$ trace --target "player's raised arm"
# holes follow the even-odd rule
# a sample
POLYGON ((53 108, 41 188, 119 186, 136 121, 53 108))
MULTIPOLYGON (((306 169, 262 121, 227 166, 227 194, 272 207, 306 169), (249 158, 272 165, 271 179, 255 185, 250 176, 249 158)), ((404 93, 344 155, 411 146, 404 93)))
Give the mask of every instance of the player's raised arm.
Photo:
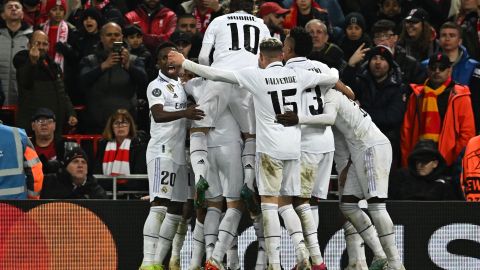
POLYGON ((186 69, 204 78, 215 81, 220 81, 235 84, 239 83, 234 73, 234 72, 226 70, 211 67, 197 64, 189 60, 186 60, 182 54, 174 51, 171 51, 168 55, 168 59, 169 63, 177 66, 181 66, 186 69))

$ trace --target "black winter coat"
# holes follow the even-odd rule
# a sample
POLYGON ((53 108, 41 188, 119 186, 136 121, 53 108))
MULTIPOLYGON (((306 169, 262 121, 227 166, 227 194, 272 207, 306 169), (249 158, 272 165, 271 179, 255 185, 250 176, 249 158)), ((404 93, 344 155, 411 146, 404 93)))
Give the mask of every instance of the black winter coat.
POLYGON ((72 184, 71 175, 65 170, 61 170, 60 172, 46 175, 44 179, 43 186, 41 193, 41 199, 108 199, 105 190, 98 184, 96 179, 92 176, 88 174, 86 183, 83 186, 74 188, 74 185, 72 184))

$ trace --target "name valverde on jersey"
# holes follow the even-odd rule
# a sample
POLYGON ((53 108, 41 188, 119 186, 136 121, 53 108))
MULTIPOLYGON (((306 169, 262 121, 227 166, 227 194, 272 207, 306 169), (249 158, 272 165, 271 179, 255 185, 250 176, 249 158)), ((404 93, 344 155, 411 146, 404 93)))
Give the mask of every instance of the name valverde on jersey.
MULTIPOLYGON (((147 163, 152 160, 158 157, 165 157, 171 159, 176 163, 180 165, 186 164, 185 153, 186 125, 186 120, 185 118, 163 123, 156 123, 150 113, 151 122, 151 126, 150 130, 151 138, 148 144, 147 153, 147 163)), ((163 110, 170 112, 184 110, 187 106, 187 96, 179 79, 177 80, 172 79, 159 72, 159 76, 148 85, 147 92, 147 96, 150 108, 158 104, 163 105, 163 110)))

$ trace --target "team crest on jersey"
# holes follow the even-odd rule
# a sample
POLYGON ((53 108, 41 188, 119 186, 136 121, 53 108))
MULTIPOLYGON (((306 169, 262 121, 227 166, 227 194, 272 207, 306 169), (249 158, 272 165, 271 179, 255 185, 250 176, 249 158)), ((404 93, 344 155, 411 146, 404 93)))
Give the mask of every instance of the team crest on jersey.
POLYGON ((160 89, 158 88, 156 88, 152 90, 152 95, 156 97, 157 97, 161 96, 161 92, 162 93, 160 89))
POLYGON ((163 186, 161 190, 163 193, 167 193, 168 192, 168 188, 165 186, 163 186))
POLYGON ((175 90, 173 85, 171 84, 167 84, 166 87, 169 92, 174 93, 175 90))

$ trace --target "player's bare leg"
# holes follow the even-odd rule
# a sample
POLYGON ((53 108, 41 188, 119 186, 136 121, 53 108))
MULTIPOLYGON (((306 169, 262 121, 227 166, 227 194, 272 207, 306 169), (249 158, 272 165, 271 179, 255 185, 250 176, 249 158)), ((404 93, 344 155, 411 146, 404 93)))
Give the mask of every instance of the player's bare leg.
POLYGON ((299 217, 295 211, 292 204, 292 197, 288 196, 280 196, 279 199, 279 207, 278 211, 284 222, 284 224, 289 234, 292 239, 295 249, 296 255, 296 260, 297 264, 295 268, 297 270, 312 269, 309 260, 309 252, 305 244, 305 240, 303 234, 302 225, 299 217))
POLYGON ((203 259, 205 254, 205 249, 204 228, 204 224, 206 213, 206 208, 196 208, 196 215, 197 217, 195 227, 193 231, 193 244, 192 257, 190 261, 189 270, 200 270, 204 263, 203 259))
POLYGON ((205 207, 205 192, 209 187, 208 183, 206 179, 206 174, 208 170, 208 155, 207 138, 206 136, 210 128, 200 127, 192 127, 190 130, 190 157, 192 168, 194 172, 195 176, 195 188, 196 192, 195 207, 205 207))
POLYGON ((181 270, 180 261, 180 254, 188 229, 188 225, 190 222, 193 212, 193 200, 189 200, 183 204, 183 212, 181 221, 178 225, 177 229, 172 245, 172 252, 169 263, 169 270, 181 270))

